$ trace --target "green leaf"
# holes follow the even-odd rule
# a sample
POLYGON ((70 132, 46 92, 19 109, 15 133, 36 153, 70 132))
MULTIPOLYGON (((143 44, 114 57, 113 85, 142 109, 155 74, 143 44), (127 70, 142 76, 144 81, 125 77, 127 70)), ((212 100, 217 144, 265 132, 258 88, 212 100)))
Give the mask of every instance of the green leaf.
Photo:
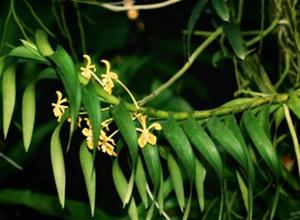
POLYGON ((213 6, 218 15, 220 16, 222 20, 228 22, 230 17, 230 11, 228 6, 225 1, 226 0, 212 0, 213 6))
POLYGON ((195 170, 195 185, 197 193, 198 201, 201 212, 203 212, 205 207, 205 198, 204 183, 206 175, 206 170, 204 166, 202 165, 200 161, 196 159, 195 170))
POLYGON ((92 216, 94 216, 95 205, 96 195, 96 173, 94 165, 93 155, 92 154, 88 149, 86 145, 86 141, 83 141, 83 142, 80 147, 80 151, 79 156, 81 167, 85 181, 85 183, 87 190, 89 200, 90 204, 90 208, 92 216))
POLYGON ((130 155, 132 160, 132 163, 135 164, 137 160, 138 150, 137 134, 135 125, 133 121, 132 120, 131 115, 122 102, 120 104, 113 108, 112 107, 111 113, 114 120, 120 130, 121 133, 124 138, 125 141, 129 148, 130 155))
POLYGON ((157 148, 157 146, 153 146, 148 144, 144 146, 144 147, 142 150, 143 155, 146 165, 148 172, 153 184, 155 191, 158 187, 160 182, 161 169, 161 165, 159 156, 157 148))
POLYGON ((193 150, 187 138, 182 129, 176 121, 171 117, 169 117, 165 124, 164 122, 163 128, 162 130, 164 135, 170 144, 175 153, 179 160, 182 164, 188 177, 189 177, 191 181, 194 179, 195 169, 195 159, 193 150))
POLYGON ((183 181, 182 175, 180 169, 180 168, 171 154, 169 154, 168 157, 167 161, 168 163, 168 167, 170 174, 172 182, 175 192, 178 203, 182 213, 185 206, 185 199, 183 181))
POLYGON ((52 168, 54 176, 56 187, 58 194, 59 200, 62 207, 64 207, 65 201, 65 192, 66 178, 64 160, 63 153, 62 149, 59 135, 62 124, 62 121, 56 128, 53 133, 51 138, 50 147, 50 152, 52 168))
MULTIPOLYGON (((165 183, 163 179, 163 173, 161 172, 160 180, 160 184, 157 196, 158 207, 160 215, 163 212, 164 208, 165 191, 165 183)), ((170 178, 169 180, 171 181, 170 178)))
POLYGON ((203 129, 197 122, 195 119, 190 117, 189 119, 183 122, 182 126, 184 131, 191 142, 196 148, 204 157, 212 167, 213 167, 217 174, 220 180, 223 180, 223 166, 222 162, 221 157, 214 143, 203 129))
POLYGON ((125 206, 125 200, 128 184, 128 183, 125 176, 124 175, 119 165, 118 160, 119 159, 115 159, 113 163, 112 170, 112 174, 114 183, 119 196, 120 196, 122 203, 123 201, 123 206, 125 206))
POLYGON ((191 37, 194 30, 197 22, 199 18, 199 17, 204 9, 206 4, 209 1, 207 0, 198 0, 193 9, 190 16, 188 21, 187 32, 187 51, 189 56, 190 54, 190 47, 191 37))
POLYGON ((49 56, 53 54, 54 52, 49 43, 47 38, 47 34, 43 31, 38 29, 35 35, 36 41, 36 45, 40 53, 44 56, 49 56))
POLYGON ((231 130, 221 122, 218 118, 214 117, 208 121, 207 124, 208 129, 213 137, 217 140, 220 144, 237 162, 247 171, 248 165, 246 153, 237 139, 231 130))
POLYGON ((0 57, 0 80, 1 78, 2 74, 6 64, 5 61, 6 57, 5 56, 1 56, 3 57, 0 57))
POLYGON ((264 130, 265 133, 270 140, 271 138, 271 132, 270 134, 271 127, 270 123, 269 114, 270 106, 268 105, 266 106, 265 106, 259 111, 257 115, 257 119, 260 125, 264 130))
MULTIPOLYGON (((129 185, 119 165, 118 160, 119 159, 115 159, 113 163, 112 170, 112 174, 114 183, 117 191, 123 203, 123 207, 124 206, 126 205, 125 201, 127 196, 128 196, 128 189, 129 185)), ((128 213, 130 218, 133 219, 138 219, 138 215, 137 208, 135 203, 134 198, 131 198, 128 209, 128 213)))
POLYGON ((15 104, 16 96, 16 82, 15 77, 16 73, 16 69, 14 65, 11 65, 6 68, 3 74, 2 85, 2 96, 3 116, 3 126, 4 138, 8 137, 7 136, 13 113, 15 104))
POLYGON ((225 34, 225 35, 232 47, 237 57, 243 60, 246 58, 247 54, 247 50, 244 44, 238 25, 230 23, 223 25, 223 30, 225 34))
POLYGON ((11 50, 11 53, 10 51, 9 56, 14 56, 16 57, 28 59, 36 62, 41 63, 48 64, 48 61, 43 57, 39 54, 37 54, 30 50, 24 46, 20 46, 11 50))
POLYGON ((136 165, 135 181, 139 194, 143 203, 146 209, 148 206, 148 199, 146 187, 147 183, 145 171, 140 157, 138 157, 137 166, 136 165))
POLYGON ((185 209, 183 214, 183 218, 181 219, 186 220, 187 220, 189 216, 191 207, 192 199, 192 191, 191 191, 188 198, 185 209))
POLYGON ((67 52, 61 47, 59 46, 55 52, 50 56, 49 57, 54 63, 56 67, 57 71, 58 74, 66 90, 70 105, 71 122, 70 131, 70 135, 69 140, 70 140, 77 123, 77 118, 79 111, 81 99, 81 92, 80 85, 77 72, 76 72, 74 64, 71 58, 67 52))
POLYGON ((254 115, 252 111, 248 110, 243 115, 243 122, 246 129, 250 137, 259 153, 262 157, 271 171, 277 179, 280 177, 280 163, 275 150, 272 145, 270 141, 265 133, 263 128, 259 125, 259 123, 254 115))
POLYGON ((249 194, 248 189, 241 176, 239 173, 239 172, 236 171, 236 175, 237 177, 238 183, 241 193, 243 201, 244 204, 247 211, 249 211, 249 203, 248 205, 249 197, 248 199, 249 194))
POLYGON ((35 117, 36 108, 35 93, 35 82, 31 82, 27 87, 24 92, 22 102, 22 126, 23 138, 25 150, 27 152, 29 148, 31 141, 33 131, 34 127, 35 117))
POLYGON ((248 163, 247 170, 246 169, 247 176, 250 180, 251 184, 254 185, 255 183, 255 172, 253 163, 250 157, 250 152, 246 144, 241 131, 233 115, 228 115, 230 116, 226 116, 224 120, 224 124, 231 130, 239 142, 241 146, 244 150, 245 151, 248 163))
MULTIPOLYGON (((98 146, 98 142, 100 133, 101 123, 101 109, 99 100, 97 95, 91 82, 88 85, 82 88, 82 100, 84 108, 87 112, 87 114, 91 122, 92 127, 93 139, 93 146, 98 146)), ((93 148, 96 149, 96 148, 97 147, 93 148)))
POLYGON ((300 98, 296 95, 292 94, 289 99, 287 104, 288 104, 289 109, 291 109, 293 113, 297 116, 298 119, 300 119, 300 98))

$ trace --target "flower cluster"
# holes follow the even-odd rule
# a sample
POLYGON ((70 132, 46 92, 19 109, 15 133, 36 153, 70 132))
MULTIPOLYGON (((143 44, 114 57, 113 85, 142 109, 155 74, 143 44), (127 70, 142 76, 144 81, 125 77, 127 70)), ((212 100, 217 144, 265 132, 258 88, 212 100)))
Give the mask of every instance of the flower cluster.
MULTIPOLYGON (((104 132, 105 128, 106 127, 101 124, 101 128, 99 137, 97 149, 103 151, 101 152, 106 153, 111 156, 117 156, 117 155, 114 150, 115 145, 116 145, 112 137, 116 132, 115 132, 109 136, 108 137, 105 131, 104 132)), ((86 140, 88 148, 92 150, 93 148, 94 150, 94 144, 93 137, 92 126, 90 120, 87 118, 83 119, 86 121, 88 127, 83 129, 82 132, 83 135, 86 136, 86 140)))
MULTIPOLYGON (((101 80, 96 74, 96 66, 92 62, 90 56, 85 54, 83 56, 86 61, 86 65, 80 68, 80 74, 84 77, 89 80, 92 78, 96 80, 103 88, 108 94, 112 94, 112 91, 115 85, 113 84, 116 82, 122 86, 130 96, 132 100, 136 107, 137 112, 132 114, 132 120, 136 120, 141 125, 135 129, 141 133, 138 139, 138 144, 140 148, 144 148, 148 144, 155 145, 157 141, 157 137, 150 130, 156 130, 158 131, 162 129, 161 125, 156 122, 149 125, 151 126, 147 126, 147 115, 138 112, 140 109, 134 97, 131 93, 129 89, 118 79, 118 75, 110 70, 111 68, 109 61, 105 60, 100 61, 105 64, 106 70, 105 74, 101 74, 101 80)), ((90 119, 85 116, 81 117, 82 115, 86 115, 86 112, 80 112, 79 115, 77 124, 80 129, 82 126, 82 121, 85 121, 84 125, 82 129, 82 133, 86 138, 87 147, 91 150, 96 149, 111 156, 117 156, 115 149, 116 144, 113 137, 118 131, 110 132, 109 125, 114 119, 108 119, 101 123, 100 132, 99 136, 97 141, 94 141, 92 125, 90 119), (97 146, 93 146, 96 142, 97 146)), ((60 121, 66 110, 68 108, 67 103, 67 98, 63 98, 61 91, 56 91, 57 97, 57 103, 52 103, 54 116, 56 117, 58 122, 60 121)), ((70 123, 70 118, 68 120, 70 123)))
POLYGON ((118 75, 115 73, 110 71, 110 66, 111 68, 109 61, 102 59, 101 62, 105 64, 106 68, 106 72, 105 74, 101 74, 101 79, 99 79, 95 72, 96 72, 96 68, 95 65, 92 65, 90 56, 85 54, 85 55, 82 56, 86 59, 86 66, 80 68, 81 72, 81 75, 87 79, 90 80, 92 76, 94 77, 97 82, 101 85, 108 94, 112 94, 112 90, 114 86, 114 81, 118 80, 118 75))

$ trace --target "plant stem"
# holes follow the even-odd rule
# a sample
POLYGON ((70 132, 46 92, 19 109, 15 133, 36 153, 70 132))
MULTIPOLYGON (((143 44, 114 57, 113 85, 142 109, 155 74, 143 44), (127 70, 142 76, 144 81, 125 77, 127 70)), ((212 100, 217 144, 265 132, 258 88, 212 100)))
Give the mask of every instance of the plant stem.
MULTIPOLYGON (((267 94, 262 96, 251 99, 247 101, 243 101, 242 103, 237 103, 233 105, 222 105, 216 108, 205 110, 198 111, 198 110, 191 112, 173 112, 161 110, 154 109, 152 108, 140 107, 139 111, 157 119, 167 119, 171 114, 174 119, 179 120, 184 120, 191 116, 197 119, 205 119, 209 118, 213 116, 222 116, 244 112, 245 110, 265 105, 270 104, 281 104, 287 102, 291 94, 267 94)), ((120 101, 117 97, 108 94, 102 87, 95 83, 96 93, 102 98, 104 102, 114 105, 119 105, 120 101)), ((134 112, 137 110, 135 105, 131 103, 125 102, 125 105, 128 110, 134 112)), ((296 90, 293 94, 299 96, 300 96, 300 90, 296 90)))
POLYGON ((157 96, 163 91, 173 84, 176 80, 180 78, 191 66, 194 62, 196 58, 200 55, 202 51, 212 43, 222 32, 222 28, 220 27, 214 31, 200 46, 196 49, 182 68, 177 72, 166 82, 159 87, 149 95, 144 98, 138 102, 140 106, 144 105, 145 104, 157 96))

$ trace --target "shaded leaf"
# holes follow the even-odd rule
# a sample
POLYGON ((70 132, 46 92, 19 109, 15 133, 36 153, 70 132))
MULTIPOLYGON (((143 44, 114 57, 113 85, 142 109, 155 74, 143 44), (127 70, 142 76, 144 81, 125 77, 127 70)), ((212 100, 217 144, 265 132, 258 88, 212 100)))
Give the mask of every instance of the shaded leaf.
POLYGON ((116 106, 111 109, 111 113, 114 120, 120 130, 121 133, 124 138, 125 141, 129 148, 130 155, 132 160, 132 163, 135 164, 137 160, 138 150, 137 134, 135 125, 128 110, 126 108, 122 102, 120 104, 116 106))
POLYGON ((184 191, 183 180, 180 168, 177 164, 176 161, 170 153, 168 156, 167 163, 168 161, 168 167, 170 174, 172 182, 175 192, 178 203, 182 213, 185 206, 185 198, 184 191))
POLYGON ((31 141, 33 131, 34 127, 35 117, 36 108, 35 95, 35 82, 31 82, 27 87, 24 92, 22 102, 22 126, 23 138, 25 150, 27 152, 29 148, 31 141))
POLYGON ((269 117, 269 112, 270 106, 268 105, 266 106, 265 106, 259 111, 257 115, 257 119, 260 125, 264 130, 265 134, 267 135, 269 139, 271 139, 271 135, 270 131, 271 129, 271 125, 269 117))
POLYGON ((300 119, 300 98, 297 96, 293 94, 292 94, 289 99, 287 104, 288 104, 289 109, 291 109, 293 113, 297 116, 298 119, 300 119))
POLYGON ((148 198, 146 188, 147 183, 145 171, 140 157, 138 157, 137 166, 136 165, 135 181, 139 194, 143 203, 146 208, 148 207, 148 198))
POLYGON ((223 167, 221 158, 219 153, 215 145, 207 134, 203 129, 197 122, 195 119, 190 117, 189 119, 183 122, 182 126, 184 131, 191 142, 196 148, 204 157, 212 167, 213 167, 221 181, 223 178, 223 167))
POLYGON ((191 37, 194 30, 197 22, 199 18, 199 17, 204 9, 206 4, 209 1, 207 0, 198 0, 193 9, 190 16, 188 21, 187 32, 187 51, 189 56, 190 54, 190 47, 191 37))
POLYGON ((0 57, 0 80, 1 78, 2 74, 6 64, 5 61, 6 57, 5 56, 1 56, 3 57, 0 57))
MULTIPOLYGON (((113 163, 112 171, 113 179, 116 189, 123 203, 123 207, 124 206, 126 205, 125 201, 128 193, 128 183, 119 165, 118 160, 119 159, 115 159, 113 163)), ((138 219, 138 215, 137 208, 135 203, 134 198, 131 198, 128 209, 128 213, 131 219, 138 219)))
MULTIPOLYGON (((82 88, 82 100, 84 108, 87 112, 88 117, 91 122, 92 127, 93 141, 93 146, 98 146, 98 142, 100 133, 101 123, 101 109, 100 102, 92 84, 90 82, 88 85, 82 88)), ((96 149, 96 148, 97 147, 93 148, 96 149)))
POLYGON ((242 59, 243 60, 246 58, 247 54, 247 50, 244 44, 238 25, 232 23, 228 23, 223 25, 223 30, 225 34, 225 35, 233 49, 238 58, 242 59))
POLYGON ((249 211, 249 205, 248 203, 249 199, 248 197, 249 193, 247 187, 242 178, 240 174, 238 173, 240 172, 236 172, 236 176, 237 176, 238 183, 241 193, 243 201, 244 204, 247 211, 249 211))
POLYGON ((88 195, 90 206, 90 208, 92 216, 94 216, 95 207, 96 193, 96 173, 94 165, 94 161, 92 153, 89 151, 85 141, 84 140, 80 147, 80 151, 79 156, 81 167, 85 181, 85 183, 88 195))
POLYGON ((153 146, 148 144, 145 146, 142 151, 143 155, 149 175, 152 181, 154 188, 154 190, 158 188, 160 182, 161 170, 161 165, 159 156, 157 148, 157 146, 153 146))
POLYGON ((208 129, 213 137, 218 141, 221 145, 238 163, 246 170, 247 170, 247 158, 246 153, 235 136, 234 136, 233 132, 226 127, 218 118, 214 117, 208 121, 207 124, 208 129))
POLYGON ((16 69, 14 65, 11 65, 6 68, 3 74, 2 85, 2 96, 3 116, 3 126, 4 138, 8 137, 7 136, 13 113, 15 104, 16 94, 16 82, 15 77, 16 73, 16 69))
POLYGON ((81 92, 80 85, 77 72, 76 72, 74 64, 71 58, 67 52, 61 47, 59 46, 55 52, 50 56, 49 57, 54 63, 56 67, 57 72, 66 90, 70 105, 71 122, 70 131, 70 136, 69 138, 71 139, 72 134, 76 126, 77 120, 77 118, 79 111, 81 99, 81 92))
POLYGON ((56 187, 58 194, 59 200, 62 207, 64 207, 65 201, 65 190, 66 180, 65 167, 63 153, 59 135, 62 124, 62 121, 56 128, 53 133, 51 138, 50 147, 50 152, 52 168, 54 176, 56 187))
POLYGON ((227 5, 225 0, 212 0, 213 6, 218 15, 220 16, 222 20, 228 22, 230 17, 230 11, 228 5, 227 5))
POLYGON ((182 129, 176 121, 171 117, 169 117, 167 121, 164 123, 163 128, 162 130, 164 135, 170 144, 175 153, 182 165, 185 169, 185 172, 190 179, 191 180, 193 180, 195 172, 195 159, 193 151, 188 139, 187 138, 182 129))
POLYGON ((246 129, 250 137, 259 153, 262 157, 268 166, 271 171, 277 179, 280 177, 280 163, 275 150, 272 145, 270 141, 265 133, 263 129, 259 124, 252 111, 248 110, 243 115, 243 122, 246 129))
POLYGON ((48 61, 43 57, 39 54, 37 54, 30 50, 24 46, 18 46, 20 47, 16 47, 10 51, 9 56, 13 56, 17 57, 31 60, 37 62, 41 63, 48 64, 48 61))

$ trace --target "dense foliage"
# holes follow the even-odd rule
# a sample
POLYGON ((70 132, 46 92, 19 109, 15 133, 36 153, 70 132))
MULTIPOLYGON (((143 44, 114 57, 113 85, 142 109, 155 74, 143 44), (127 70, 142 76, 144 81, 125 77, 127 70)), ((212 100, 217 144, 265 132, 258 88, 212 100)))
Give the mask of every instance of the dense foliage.
POLYGON ((195 1, 173 0, 158 1, 144 0, 113 2, 105 2, 86 0, 53 0, 42 3, 32 0, 10 1, 0 2, 0 27, 1 31, 0 52, 1 106, 0 173, 0 219, 92 219, 237 219, 299 219, 300 163, 300 149, 297 129, 300 117, 300 46, 299 13, 300 3, 296 0, 245 1, 241 0, 199 0, 195 1))

